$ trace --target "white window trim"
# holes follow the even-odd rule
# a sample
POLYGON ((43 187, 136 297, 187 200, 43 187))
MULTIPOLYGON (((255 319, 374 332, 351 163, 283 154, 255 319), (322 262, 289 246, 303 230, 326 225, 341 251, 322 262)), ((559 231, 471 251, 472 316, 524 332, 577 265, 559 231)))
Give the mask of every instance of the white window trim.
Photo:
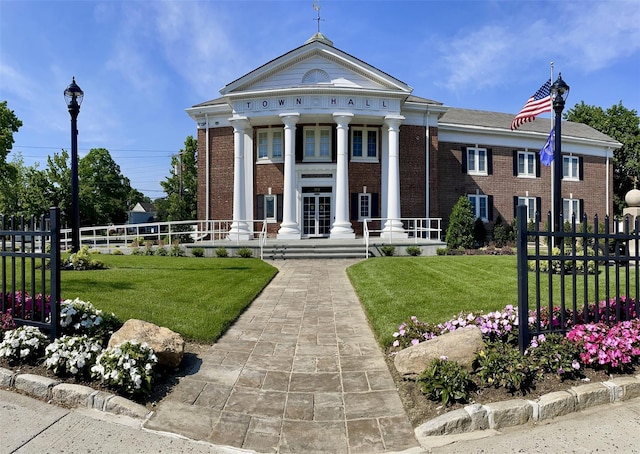
POLYGON ((261 128, 257 129, 256 140, 256 160, 257 164, 281 163, 284 162, 284 128, 273 128, 261 128), (282 144, 281 156, 277 157, 273 157, 273 138, 274 132, 280 132, 282 144), (260 133, 267 133, 267 144, 268 148, 266 157, 260 157, 259 153, 260 153, 259 147, 260 145, 260 133))
POLYGON ((358 221, 362 222, 366 219, 371 219, 371 215, 372 207, 371 205, 372 201, 371 193, 359 193, 358 196, 358 221), (366 198, 368 202, 368 215, 366 216, 362 216, 362 203, 364 198, 366 198))
POLYGON ((303 128, 303 162, 331 162, 333 145, 332 140, 332 130, 331 126, 309 126, 303 128), (329 131, 329 156, 324 157, 320 155, 321 135, 321 131, 329 131), (307 144, 307 131, 311 130, 314 131, 315 146, 314 147, 314 156, 308 156, 306 148, 307 144))
POLYGON ((467 148, 467 173, 470 175, 475 175, 488 176, 488 152, 486 148, 480 148, 476 147, 472 148, 467 148), (478 157, 480 151, 484 151, 484 170, 482 171, 478 170, 480 161, 478 157), (470 155, 474 153, 474 168, 472 169, 469 165, 470 161, 471 163, 470 155))
POLYGON ((371 162, 375 163, 379 162, 380 136, 379 130, 378 128, 363 126, 365 127, 355 126, 350 128, 351 161, 356 162, 371 162), (353 154, 354 146, 354 141, 353 132, 355 131, 362 131, 363 141, 363 147, 362 151, 364 156, 356 156, 353 154), (373 131, 376 135, 376 153, 375 157, 368 157, 368 133, 373 131))
POLYGON ((277 196, 274 194, 268 194, 264 196, 264 207, 263 205, 265 221, 268 223, 277 223, 277 215, 278 211, 277 202, 277 196), (273 201, 273 216, 267 216, 267 204, 269 199, 273 201))
POLYGON ((535 221, 535 214, 538 208, 536 205, 536 197, 524 196, 522 197, 518 196, 518 205, 522 204, 526 205, 527 209, 527 222, 531 221, 535 221), (531 204, 533 207, 533 217, 530 217, 530 212, 531 204))
POLYGON ((580 224, 581 220, 580 211, 580 199, 570 198, 563 198, 563 204, 562 208, 563 212, 563 222, 571 222, 573 213, 575 213, 575 221, 576 225, 580 224), (570 210, 575 204, 576 211, 568 214, 570 214, 567 218, 565 211, 565 203, 569 203, 570 210))
POLYGON ((575 156, 563 156, 562 167, 563 165, 563 180, 572 181, 579 181, 580 177, 580 171, 579 158, 575 156), (576 175, 564 175, 564 164, 565 160, 569 160, 570 165, 569 166, 570 170, 574 168, 573 163, 575 163, 576 175))
POLYGON ((477 202, 475 205, 474 219, 481 218, 483 222, 488 222, 489 208, 489 201, 487 195, 479 194, 468 194, 467 197, 471 200, 472 198, 476 198, 477 202), (481 212, 479 200, 485 199, 486 216, 481 216, 481 212))
POLYGON ((517 158, 518 178, 536 178, 536 153, 529 151, 518 151, 517 158), (532 173, 527 171, 528 157, 533 156, 533 169, 532 173), (524 156, 525 170, 522 174, 520 171, 520 167, 519 165, 521 156, 524 156))

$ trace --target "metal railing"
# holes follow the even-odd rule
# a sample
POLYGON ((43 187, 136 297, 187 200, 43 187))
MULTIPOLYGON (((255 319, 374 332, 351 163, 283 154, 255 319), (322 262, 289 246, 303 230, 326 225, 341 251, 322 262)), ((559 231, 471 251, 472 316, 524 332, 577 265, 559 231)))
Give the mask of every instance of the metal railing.
POLYGON ((0 313, 5 314, 10 311, 11 316, 16 324, 36 326, 48 332, 52 340, 59 334, 60 284, 60 241, 59 226, 60 216, 58 208, 52 208, 48 217, 43 216, 38 220, 32 216, 28 221, 22 218, 0 215, 0 267, 1 271, 0 306, 0 313))
MULTIPOLYGON (((628 218, 621 225, 606 218, 602 224, 596 215, 591 226, 585 214, 579 224, 574 217, 567 226, 561 215, 559 225, 566 226, 560 233, 541 229, 539 215, 535 221, 532 229, 528 230, 526 207, 521 205, 517 207, 517 246, 519 337, 519 347, 523 353, 533 336, 553 332, 565 333, 577 323, 602 323, 610 324, 639 317, 640 311, 640 276, 638 272, 640 261, 640 218, 636 218, 635 227, 631 226, 628 218), (534 325, 529 324, 529 315, 534 315, 534 325), (541 292, 543 278, 548 289, 541 292), (530 278, 533 277, 533 287, 529 288, 530 278), (528 247, 528 242, 533 242, 532 251, 528 247), (534 295, 530 305, 530 293, 534 295), (541 246, 542 242, 550 246, 541 246)), ((550 212, 545 225, 552 225, 550 212)))
MULTIPOLYGON (((205 241, 210 244, 214 245, 218 242, 229 243, 229 233, 234 220, 189 220, 187 221, 158 222, 85 227, 80 227, 80 244, 95 247, 114 247, 130 245, 134 241, 141 243, 152 241, 158 244, 172 244, 176 239, 182 243, 196 243, 205 241)), ((259 238, 266 224, 263 220, 240 220, 249 226, 249 235, 251 239, 259 238), (260 226, 260 230, 252 230, 255 226, 260 226)), ((63 249, 69 249, 71 245, 71 229, 61 229, 61 242, 63 249)), ((236 238, 234 243, 239 244, 240 239, 236 238)))
POLYGON ((426 240, 440 241, 442 233, 441 224, 442 218, 402 218, 398 219, 386 218, 370 218, 363 220, 363 234, 365 246, 365 258, 368 258, 370 241, 371 235, 376 233, 380 236, 384 237, 385 242, 393 243, 399 241, 413 240, 414 243, 418 243, 421 239, 426 240), (394 233, 393 228, 385 232, 384 227, 387 221, 397 221, 401 222, 404 230, 402 234, 394 233), (379 223, 380 229, 374 229, 370 228, 370 223, 379 223))

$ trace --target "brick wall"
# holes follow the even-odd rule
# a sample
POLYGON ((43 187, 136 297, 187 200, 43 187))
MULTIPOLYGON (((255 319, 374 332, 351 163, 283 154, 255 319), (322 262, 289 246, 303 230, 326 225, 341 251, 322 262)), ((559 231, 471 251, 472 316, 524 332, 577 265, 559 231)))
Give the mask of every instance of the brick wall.
POLYGON ((425 177, 426 169, 426 128, 422 126, 402 125, 400 129, 399 141, 400 177, 401 215, 403 218, 412 217, 426 217, 426 181, 425 177))
MULTIPOLYGON (((481 148, 492 149, 493 173, 487 176, 475 176, 462 172, 462 148, 475 146, 475 144, 447 143, 440 143, 437 158, 439 216, 443 218, 445 230, 453 206, 461 195, 472 194, 478 190, 482 194, 493 196, 493 221, 500 215, 509 224, 514 218, 513 196, 525 196, 541 198, 541 206, 537 207, 544 216, 552 209, 551 192, 551 167, 540 165, 540 176, 536 178, 521 178, 513 175, 513 147, 497 147, 485 144, 477 144, 481 148)), ((591 219, 596 213, 602 217, 605 213, 606 205, 605 158, 584 156, 583 161, 584 178, 580 181, 562 181, 562 198, 584 199, 584 211, 591 219)), ((612 209, 612 164, 610 164, 610 209, 612 209)), ((489 223, 488 229, 489 233, 493 224, 489 223)))
MULTIPOLYGON (((209 133, 209 139, 210 153, 209 158, 210 168, 210 219, 220 220, 225 219, 232 219, 233 197, 233 173, 234 151, 233 128, 228 126, 221 128, 210 128, 209 133)), ((198 130, 198 137, 198 192, 198 219, 206 219, 206 134, 204 130, 198 130)))

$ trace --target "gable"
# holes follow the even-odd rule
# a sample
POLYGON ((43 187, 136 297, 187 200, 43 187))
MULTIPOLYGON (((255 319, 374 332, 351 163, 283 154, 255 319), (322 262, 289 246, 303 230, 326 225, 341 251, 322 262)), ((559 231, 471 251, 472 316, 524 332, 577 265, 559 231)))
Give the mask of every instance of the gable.
POLYGON ((264 91, 284 90, 333 89, 337 88, 359 90, 393 92, 400 94, 407 95, 413 91, 411 87, 387 74, 335 48, 320 41, 312 41, 258 68, 224 87, 220 92, 224 95, 239 95, 264 91))

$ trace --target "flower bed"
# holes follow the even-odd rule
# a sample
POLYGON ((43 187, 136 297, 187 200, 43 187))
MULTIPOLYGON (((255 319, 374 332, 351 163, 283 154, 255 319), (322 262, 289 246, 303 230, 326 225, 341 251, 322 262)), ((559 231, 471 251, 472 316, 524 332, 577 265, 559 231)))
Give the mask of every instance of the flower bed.
MULTIPOLYGON (((585 319, 584 314, 574 314, 568 310, 563 313, 555 307, 550 316, 547 312, 542 310, 540 324, 543 330, 557 325, 561 316, 571 321, 571 329, 566 335, 556 334, 541 335, 534 337, 528 349, 521 355, 518 349, 518 318, 517 309, 510 305, 503 310, 485 314, 462 313, 446 322, 438 324, 423 323, 414 316, 399 326, 390 349, 392 355, 402 349, 467 326, 478 326, 485 340, 485 348, 479 352, 474 362, 472 374, 468 377, 460 371, 461 365, 443 364, 448 361, 445 357, 433 361, 418 379, 421 388, 432 398, 439 398, 445 406, 457 402, 467 402, 474 388, 503 387, 509 392, 525 394, 548 374, 554 374, 561 380, 584 377, 586 368, 609 373, 628 373, 634 371, 640 360, 640 320, 636 318, 608 325, 602 322, 586 324, 580 322, 585 319), (448 380, 441 380, 443 374, 447 375, 448 380)), ((599 320, 611 320, 616 311, 635 317, 635 301, 630 298, 623 298, 619 301, 604 301, 588 308, 590 320, 597 313, 599 320)), ((529 313, 529 322, 532 328, 537 325, 536 312, 529 313)))
MULTIPOLYGON (((41 364, 57 376, 64 377, 72 377, 78 381, 95 380, 121 394, 131 396, 147 394, 151 392, 157 359, 152 349, 146 345, 133 341, 128 341, 111 348, 105 348, 111 334, 122 324, 113 314, 105 314, 90 303, 77 299, 61 301, 60 320, 63 336, 50 342, 47 336, 36 327, 28 326, 15 327, 10 313, 3 314, 1 327, 0 358, 10 365, 41 364)), ((12 297, 20 301, 34 301, 29 296, 16 294, 12 297)))

